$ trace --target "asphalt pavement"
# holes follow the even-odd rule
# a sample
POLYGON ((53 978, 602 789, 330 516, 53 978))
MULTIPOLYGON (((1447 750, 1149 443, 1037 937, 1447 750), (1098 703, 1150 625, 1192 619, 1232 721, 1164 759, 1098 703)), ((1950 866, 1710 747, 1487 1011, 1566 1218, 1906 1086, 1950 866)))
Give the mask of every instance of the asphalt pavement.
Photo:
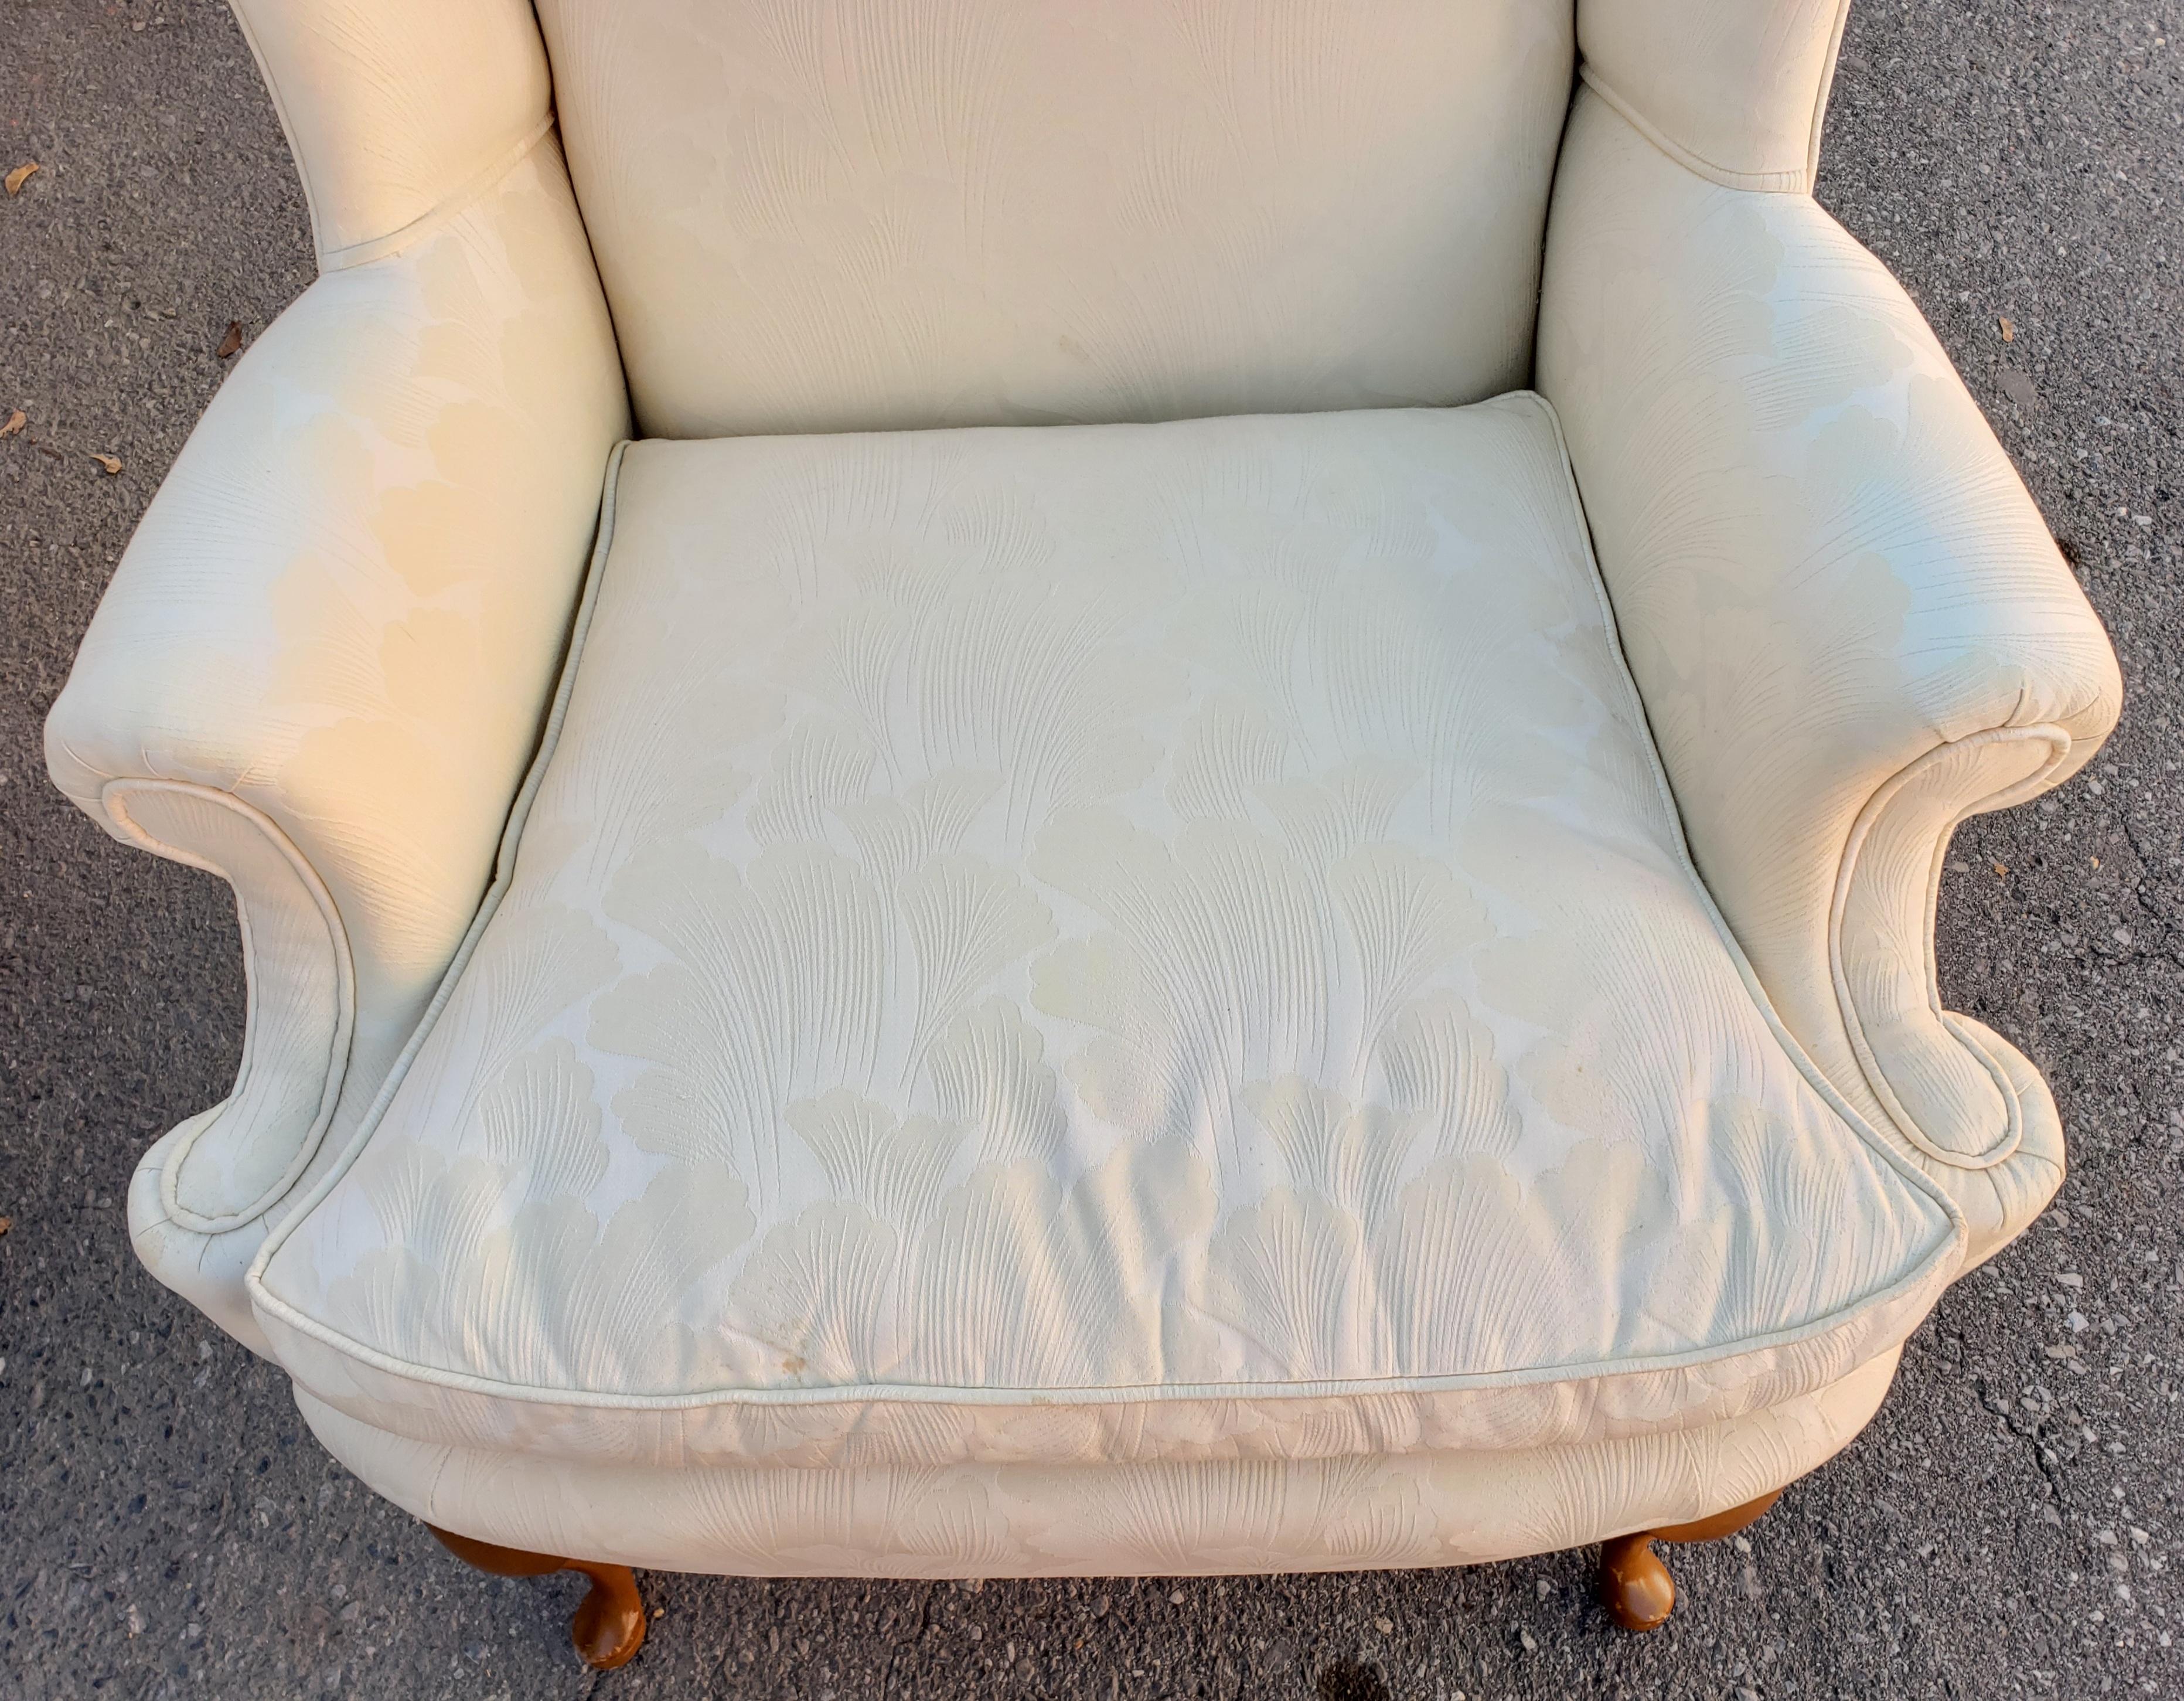
POLYGON ((155 1285, 128 1251, 122 1197, 136 1153, 163 1129, 221 1096, 239 1057, 242 982, 231 906, 217 882, 109 842, 45 781, 39 726, 131 528, 222 375, 228 326, 253 338, 312 277, 303 203, 275 117, 235 25, 215 0, 0 0, 0 173, 34 159, 42 168, 0 203, 0 421, 20 408, 26 427, 0 441, 0 1690, 17 1698, 564 1697, 1212 1697, 1341 1701, 1653 1698, 2184 1695, 2184 1235, 2178 1176, 2184 1146, 2184 782, 2178 772, 2184 647, 2184 0, 1858 0, 1832 104, 1821 198, 1907 282, 1956 358, 2075 564, 2122 656, 2129 698, 2122 728, 2088 772, 2039 806, 1971 823, 1958 836, 1942 896, 1938 961, 1946 1000, 2007 1034, 2048 1074, 2070 1131, 2075 1168, 2056 1210, 1986 1270, 1956 1287, 1911 1342, 1895 1391, 1868 1432, 1739 1540, 1674 1554, 1684 1603, 1661 1632, 1625 1637, 1591 1603, 1585 1552, 1465 1570, 1304 1578, 939 1584, 646 1578, 660 1616, 635 1665, 601 1677, 580 1669, 564 1639, 574 1581, 498 1582, 465 1570, 318 1449, 282 1379, 155 1285))

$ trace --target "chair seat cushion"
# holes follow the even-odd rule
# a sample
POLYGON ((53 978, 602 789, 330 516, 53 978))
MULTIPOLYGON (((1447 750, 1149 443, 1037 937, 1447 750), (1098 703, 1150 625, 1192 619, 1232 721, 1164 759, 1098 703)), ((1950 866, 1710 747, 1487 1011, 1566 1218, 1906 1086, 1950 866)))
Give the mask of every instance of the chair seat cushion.
POLYGON ((644 1463, 871 1464, 1301 1457, 1580 1442, 1738 1415, 1812 1391, 1900 1341, 1956 1266, 1958 1218, 1820 1085, 1774 1023, 1690 863, 1603 597, 1553 415, 1521 393, 1476 407, 1106 426, 637 443, 621 460, 566 687, 504 890, 378 1118, 260 1258, 253 1298, 277 1353, 313 1394, 365 1422, 421 1438, 644 1463))

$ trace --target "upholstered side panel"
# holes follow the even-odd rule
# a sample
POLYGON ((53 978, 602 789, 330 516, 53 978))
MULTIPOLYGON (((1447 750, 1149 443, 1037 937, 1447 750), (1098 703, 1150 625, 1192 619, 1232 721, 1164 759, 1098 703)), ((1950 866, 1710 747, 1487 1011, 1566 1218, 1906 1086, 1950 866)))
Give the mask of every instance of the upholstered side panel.
POLYGON ((233 1088, 224 1100, 180 1124, 144 1155, 130 1184, 129 1213, 135 1249, 159 1279, 262 1353, 266 1343, 241 1298, 238 1278, 259 1239, 238 1235, 299 1180, 332 1123, 345 1082, 354 1012, 354 974, 345 929, 325 886, 277 823, 229 793, 166 781, 122 779, 107 785, 101 799, 110 830, 138 847, 224 878, 235 890, 247 989, 244 1051, 233 1088), (206 1256, 226 1241, 229 1256, 206 1256))
POLYGON ((233 1090, 221 1105, 190 1120, 188 1135, 170 1154, 160 1182, 165 1217, 199 1233, 219 1233, 254 1216, 292 1185, 334 1112, 347 1062, 354 1002, 354 979, 346 934, 326 886, 270 818, 226 793, 165 782, 119 780, 106 787, 103 801, 117 831, 144 849, 226 878, 237 893, 247 990, 246 1044, 233 1090))
POLYGON ((1724 185, 1754 189, 1800 191, 1809 188, 1817 163, 1823 116, 1849 0, 1580 0, 1578 21, 1585 79, 1646 137, 1689 168, 1724 185))
POLYGON ((1898 1356, 1891 1352, 1814 1393, 1738 1419, 1584 1446, 1190 1465, 998 1465, 844 1470, 601 1464, 415 1442, 360 1423, 297 1388, 298 1405, 320 1441, 377 1492, 434 1525, 504 1545, 676 1570, 760 1576, 958 1576, 1203 1575, 1418 1567, 1486 1562, 1562 1549, 1710 1514, 1793 1481, 1841 1450, 1870 1419, 1891 1384, 1898 1356))
POLYGON ((1831 1080, 1952 1191, 1970 1221, 1975 1261, 2020 1229, 2060 1180, 2061 1141, 2045 1088, 2006 1043, 1938 1006, 1928 940, 1942 846, 1964 815, 2015 802, 2061 780, 2092 755, 2117 718, 2121 683, 2107 639, 2014 470, 1914 304, 1882 266, 1806 195, 1748 193, 1713 183, 1675 163, 1589 91, 1573 114, 1551 230, 1539 352, 1541 383, 1560 409, 1620 629, 1697 862, 1786 1022, 1831 1080))
POLYGON ((1544 209, 1574 60, 1571 5, 1528 0, 541 0, 561 125, 617 322, 644 432, 677 437, 972 424, 1097 421, 1477 400, 1527 382, 1544 209))
POLYGON ((54 782, 118 838, 218 870, 236 884, 255 946, 245 1078, 215 1118, 162 1145, 158 1182, 132 1191, 132 1229, 157 1270, 217 1270, 217 1300, 192 1275, 191 1297, 256 1345, 238 1285, 265 1224, 326 1137, 354 1128, 418 1017, 476 908, 514 791, 533 749, 597 513, 601 473, 627 418, 610 327, 558 152, 549 137, 413 248, 321 277, 242 358, 153 501, 94 618, 46 730, 54 782))
POLYGON ((1976 1168, 2007 1161, 2021 1146, 2024 1118, 2003 1070, 1939 1003, 1932 941, 1939 878, 1949 837, 1963 817, 2036 795, 2071 755, 2072 740, 2060 727, 2003 728, 1939 745, 1880 787, 1852 828, 1838 875, 1830 944, 1839 1006, 1866 1078, 1906 1140, 1957 1165, 1976 1168))

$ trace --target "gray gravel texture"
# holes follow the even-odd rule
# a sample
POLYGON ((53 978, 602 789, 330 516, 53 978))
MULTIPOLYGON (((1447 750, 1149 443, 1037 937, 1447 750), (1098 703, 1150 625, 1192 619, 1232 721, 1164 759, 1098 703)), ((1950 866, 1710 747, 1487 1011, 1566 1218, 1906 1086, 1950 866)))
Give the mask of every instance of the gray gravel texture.
POLYGON ((1955 1288, 1911 1344, 1895 1391, 1869 1431, 1738 1542, 1674 1554, 1684 1604, 1658 1634, 1620 1636, 1590 1602, 1585 1552, 1456 1572, 1217 1581, 938 1584, 648 1579, 660 1617, 638 1663, 603 1678, 579 1669, 564 1638, 574 1581, 498 1582, 468 1571, 326 1458, 304 1431, 278 1373, 226 1340, 140 1270, 128 1249, 121 1199, 135 1156, 160 1129, 221 1096, 238 1058, 242 979, 225 888, 111 844, 44 781, 39 725, 130 529, 225 371, 214 351, 230 320, 254 337, 312 277, 302 201, 273 114, 234 24, 214 0, 0 0, 0 170, 35 157, 45 169, 0 208, 0 404, 30 418, 0 449, 0 1687, 16 1697, 930 1696, 1376 1698, 2184 1695, 2184 1509, 2176 1504, 2184 1452, 2184 1272, 2177 1216, 2184 890, 2178 747, 2184 332, 2184 0, 1859 0, 1834 100, 1822 198, 1905 280, 1938 327, 2071 554, 2122 655, 2131 700, 2122 728, 2088 774, 2040 806, 1970 824, 1952 852, 1938 947, 1947 1000, 1997 1026, 2048 1073, 2071 1134, 2076 1167, 2058 1209, 1990 1269, 1955 1288))

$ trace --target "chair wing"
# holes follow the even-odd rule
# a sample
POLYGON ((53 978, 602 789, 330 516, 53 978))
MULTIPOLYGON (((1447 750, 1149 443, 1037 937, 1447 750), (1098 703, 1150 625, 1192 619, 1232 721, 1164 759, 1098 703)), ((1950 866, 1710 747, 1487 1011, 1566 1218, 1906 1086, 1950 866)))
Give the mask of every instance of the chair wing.
POLYGON ((230 0, 270 90, 303 181, 321 270, 361 263, 404 246, 449 210, 473 198, 552 124, 552 89, 545 50, 528 0, 230 0))
POLYGON ((1580 0, 1578 19, 1583 81, 1658 148, 1702 177, 1728 187, 1768 190, 1809 191, 1817 166, 1822 121, 1850 0, 1580 0))

